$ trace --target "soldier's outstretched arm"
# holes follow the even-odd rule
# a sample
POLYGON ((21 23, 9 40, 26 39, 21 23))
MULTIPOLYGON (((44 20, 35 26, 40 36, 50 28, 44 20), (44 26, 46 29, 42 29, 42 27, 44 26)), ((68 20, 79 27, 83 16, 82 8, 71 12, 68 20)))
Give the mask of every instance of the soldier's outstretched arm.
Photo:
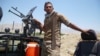
POLYGON ((70 22, 69 27, 73 29, 81 32, 89 34, 86 32, 89 30, 84 30, 75 25, 76 24, 71 23, 70 22))

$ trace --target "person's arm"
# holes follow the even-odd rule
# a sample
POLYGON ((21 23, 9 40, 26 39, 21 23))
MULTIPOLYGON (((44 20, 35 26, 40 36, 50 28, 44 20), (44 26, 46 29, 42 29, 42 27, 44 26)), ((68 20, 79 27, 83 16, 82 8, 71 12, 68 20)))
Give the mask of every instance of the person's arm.
POLYGON ((39 25, 41 30, 45 32, 46 32, 45 29, 44 25, 41 24, 39 25))
POLYGON ((86 33, 88 31, 83 30, 74 24, 71 23, 67 26, 75 30, 86 33))
POLYGON ((42 23, 35 19, 33 19, 37 25, 38 25, 41 30, 45 32, 44 25, 42 25, 42 23))
POLYGON ((73 24, 70 22, 69 22, 67 18, 60 14, 59 13, 60 21, 66 25, 67 26, 75 30, 82 32, 87 33, 87 30, 83 30, 74 24, 73 24))

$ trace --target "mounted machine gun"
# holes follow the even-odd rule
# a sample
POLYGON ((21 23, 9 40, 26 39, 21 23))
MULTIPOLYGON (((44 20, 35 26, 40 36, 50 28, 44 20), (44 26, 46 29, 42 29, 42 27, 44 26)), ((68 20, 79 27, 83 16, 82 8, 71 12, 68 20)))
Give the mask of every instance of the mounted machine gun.
POLYGON ((34 30, 34 37, 35 35, 35 30, 36 28, 40 30, 40 35, 42 32, 42 31, 38 25, 38 24, 40 24, 35 22, 33 16, 32 15, 33 11, 38 7, 33 7, 28 13, 26 16, 24 14, 17 10, 17 8, 11 7, 13 9, 19 13, 21 15, 19 15, 14 12, 10 10, 8 11, 19 17, 23 19, 21 20, 25 23, 24 32, 23 32, 27 37, 27 35, 31 35, 33 32, 34 30), (27 31, 28 29, 28 33, 27 31), (29 27, 29 25, 30 25, 30 26, 29 27))
MULTIPOLYGON (((13 56, 11 55, 16 56, 25 56, 25 49, 28 43, 29 42, 33 40, 35 41, 33 42, 37 42, 35 43, 39 44, 39 50, 40 48, 39 52, 40 54, 38 55, 41 55, 41 48, 43 40, 42 38, 33 36, 27 36, 33 33, 34 30, 34 36, 35 34, 35 30, 36 28, 40 29, 40 32, 42 32, 39 26, 38 27, 38 23, 36 23, 32 15, 33 11, 37 8, 35 7, 34 7, 29 11, 27 15, 25 15, 18 11, 17 8, 12 7, 12 9, 13 9, 19 13, 21 14, 19 15, 10 10, 8 11, 10 12, 23 19, 21 20, 25 23, 24 32, 23 33, 25 34, 19 34, 19 29, 17 29, 16 28, 15 33, 11 33, 10 30, 10 28, 5 28, 5 32, 0 32, 0 56, 13 56), (11 40, 11 44, 10 42, 11 40), (19 42, 16 42, 17 41, 19 42)), ((2 13, 2 9, 0 6, 0 19, 1 19, 3 14, 2 13)), ((36 51, 38 50, 36 49, 35 49, 36 51)), ((34 53, 36 53, 35 51, 34 53)))

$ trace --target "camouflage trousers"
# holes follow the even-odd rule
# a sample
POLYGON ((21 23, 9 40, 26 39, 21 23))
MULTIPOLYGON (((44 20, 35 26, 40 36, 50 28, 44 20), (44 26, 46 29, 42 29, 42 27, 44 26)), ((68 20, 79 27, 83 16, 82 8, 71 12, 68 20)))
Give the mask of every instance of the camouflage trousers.
POLYGON ((53 51, 51 48, 51 43, 45 42, 44 42, 42 46, 42 49, 41 56, 60 56, 60 46, 56 46, 56 47, 53 51))

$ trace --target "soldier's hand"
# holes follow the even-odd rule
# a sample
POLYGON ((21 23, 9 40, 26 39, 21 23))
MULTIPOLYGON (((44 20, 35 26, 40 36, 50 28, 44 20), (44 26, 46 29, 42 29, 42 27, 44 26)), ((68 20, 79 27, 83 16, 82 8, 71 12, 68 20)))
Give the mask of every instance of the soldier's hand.
POLYGON ((82 33, 84 33, 88 35, 90 34, 88 32, 90 29, 87 30, 82 30, 82 33))

